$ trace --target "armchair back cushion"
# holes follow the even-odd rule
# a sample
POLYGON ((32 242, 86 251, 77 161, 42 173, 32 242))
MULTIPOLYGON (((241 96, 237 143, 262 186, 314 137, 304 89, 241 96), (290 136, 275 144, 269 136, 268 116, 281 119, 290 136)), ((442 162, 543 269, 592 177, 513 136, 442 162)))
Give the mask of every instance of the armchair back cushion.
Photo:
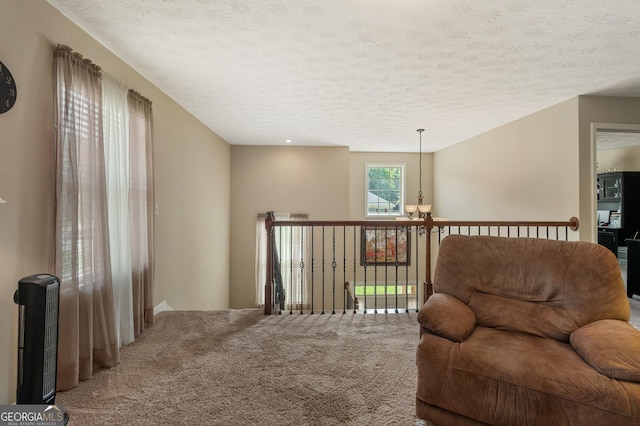
POLYGON ((629 320, 629 304, 615 256, 606 247, 580 241, 570 242, 531 238, 475 237, 452 235, 442 239, 434 280, 434 292, 450 294, 465 303, 473 311, 477 325, 511 331, 519 331, 567 342, 571 333, 583 325, 603 319, 629 320), (624 290, 612 292, 611 286, 618 286, 624 290))

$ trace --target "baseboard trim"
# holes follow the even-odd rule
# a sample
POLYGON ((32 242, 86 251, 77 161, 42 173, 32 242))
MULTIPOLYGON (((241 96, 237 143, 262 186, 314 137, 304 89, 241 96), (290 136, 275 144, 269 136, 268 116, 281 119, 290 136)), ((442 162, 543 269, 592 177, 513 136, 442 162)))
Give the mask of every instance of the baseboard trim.
POLYGON ((166 311, 172 311, 173 309, 167 304, 166 300, 164 300, 154 307, 154 316, 161 312, 166 311))

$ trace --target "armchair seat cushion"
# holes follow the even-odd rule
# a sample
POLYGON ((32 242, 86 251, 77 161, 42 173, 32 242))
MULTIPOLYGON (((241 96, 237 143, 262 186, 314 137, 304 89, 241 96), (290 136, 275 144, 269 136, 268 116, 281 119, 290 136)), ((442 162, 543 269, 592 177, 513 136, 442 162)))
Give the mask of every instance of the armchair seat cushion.
POLYGON ((574 351, 570 344, 529 334, 477 326, 469 338, 462 343, 453 342, 428 332, 423 334, 417 352, 417 365, 420 372, 417 389, 418 417, 428 418, 428 414, 421 417, 421 403, 441 408, 482 423, 498 425, 586 424, 601 425, 636 424, 635 419, 640 411, 640 384, 615 381, 593 369, 574 351))

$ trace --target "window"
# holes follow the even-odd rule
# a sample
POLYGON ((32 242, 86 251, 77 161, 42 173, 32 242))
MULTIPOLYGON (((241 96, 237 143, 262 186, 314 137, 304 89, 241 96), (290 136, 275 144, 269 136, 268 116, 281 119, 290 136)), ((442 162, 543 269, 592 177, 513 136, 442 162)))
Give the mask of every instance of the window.
POLYGON ((404 198, 404 194, 405 164, 365 164, 366 212, 366 217, 389 216, 399 216, 403 214, 404 198))
POLYGON ((60 157, 60 178, 61 186, 59 203, 61 204, 60 223, 60 258, 61 264, 60 277, 62 281, 61 291, 68 291, 69 286, 64 284, 72 282, 79 288, 95 281, 96 277, 103 273, 104 264, 94 261, 97 244, 93 243, 96 233, 101 234, 97 229, 94 213, 97 203, 94 198, 101 184, 97 175, 101 135, 100 130, 101 105, 99 101, 100 85, 96 76, 91 73, 89 77, 78 77, 73 80, 60 79, 58 83, 60 95, 60 131, 63 146, 60 157))

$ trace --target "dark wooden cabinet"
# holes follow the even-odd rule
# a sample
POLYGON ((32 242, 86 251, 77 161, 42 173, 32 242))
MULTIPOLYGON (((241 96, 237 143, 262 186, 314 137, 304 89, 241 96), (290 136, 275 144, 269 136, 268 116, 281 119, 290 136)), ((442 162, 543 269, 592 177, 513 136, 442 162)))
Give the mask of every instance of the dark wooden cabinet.
POLYGON ((640 172, 615 172, 609 173, 597 174, 597 208, 599 212, 606 212, 606 223, 598 223, 598 242, 607 247, 617 255, 617 247, 627 245, 626 240, 630 238, 636 238, 640 233, 640 172))
POLYGON ((600 227, 598 230, 598 243, 606 247, 613 252, 617 257, 617 252, 619 244, 618 243, 620 240, 620 230, 616 229, 609 229, 600 227))
POLYGON ((627 239, 628 249, 627 279, 627 296, 631 298, 635 294, 640 296, 640 240, 634 239, 627 239))
POLYGON ((610 173, 598 175, 598 201, 617 201, 621 199, 622 191, 622 173, 610 173))

